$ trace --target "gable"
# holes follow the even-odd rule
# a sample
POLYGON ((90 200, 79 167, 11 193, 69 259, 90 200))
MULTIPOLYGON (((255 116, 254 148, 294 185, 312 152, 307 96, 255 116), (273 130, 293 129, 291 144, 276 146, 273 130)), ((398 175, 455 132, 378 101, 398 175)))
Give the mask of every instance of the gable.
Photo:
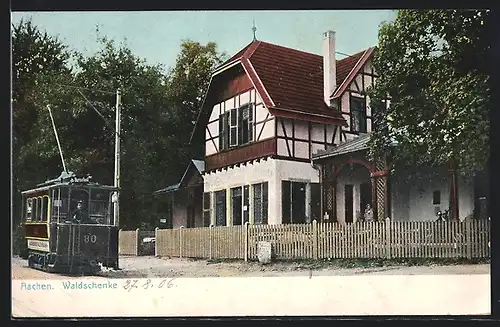
MULTIPOLYGON (((192 134, 191 141, 196 138, 201 140, 201 133, 208 122, 214 105, 236 94, 254 87, 266 107, 273 116, 329 124, 347 126, 346 121, 339 111, 329 107, 324 101, 323 94, 323 57, 318 55, 259 41, 253 41, 220 66, 214 73, 196 124, 192 134)), ((336 98, 342 94, 363 64, 371 55, 373 47, 348 57, 337 61, 337 88, 332 97, 336 98)))
POLYGON ((337 88, 334 92, 332 96, 333 99, 340 97, 350 86, 353 80, 357 77, 359 72, 365 67, 365 63, 371 58, 374 48, 373 47, 365 50, 350 57, 343 59, 346 60, 344 64, 339 67, 340 71, 337 75, 337 88), (342 78, 339 84, 339 74, 341 75, 340 78, 342 78))

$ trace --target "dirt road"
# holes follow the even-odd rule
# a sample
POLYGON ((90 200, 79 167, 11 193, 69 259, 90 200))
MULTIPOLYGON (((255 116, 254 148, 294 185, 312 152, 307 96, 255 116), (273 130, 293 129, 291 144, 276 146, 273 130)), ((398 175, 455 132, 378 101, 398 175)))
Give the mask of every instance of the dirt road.
MULTIPOLYGON (((273 263, 269 265, 261 265, 255 262, 244 263, 240 261, 212 263, 206 260, 196 260, 173 258, 168 259, 144 256, 145 257, 120 257, 120 271, 105 271, 96 276, 88 276, 83 278, 108 278, 185 277, 258 277, 311 275, 322 276, 358 275, 365 274, 400 275, 457 274, 490 274, 490 264, 461 265, 443 266, 438 265, 432 266, 393 266, 362 268, 343 268, 331 265, 320 265, 309 263, 273 263)), ((28 268, 25 260, 18 258, 12 258, 12 279, 54 279, 81 278, 83 277, 70 277, 47 273, 28 268)))

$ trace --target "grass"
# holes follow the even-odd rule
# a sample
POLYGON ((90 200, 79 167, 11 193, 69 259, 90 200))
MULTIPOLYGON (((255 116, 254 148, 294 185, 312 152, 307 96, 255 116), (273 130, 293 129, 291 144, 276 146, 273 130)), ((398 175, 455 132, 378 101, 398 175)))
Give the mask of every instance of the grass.
MULTIPOLYGON (((370 268, 377 267, 400 266, 447 266, 471 264, 490 264, 490 258, 467 259, 465 258, 420 258, 406 259, 402 258, 400 259, 329 259, 307 260, 276 260, 271 264, 287 264, 298 265, 302 268, 307 269, 317 269, 329 267, 346 268, 370 268)), ((228 263, 233 263, 242 262, 242 259, 208 259, 207 264, 228 263)), ((249 261, 252 263, 257 263, 257 261, 249 261)))

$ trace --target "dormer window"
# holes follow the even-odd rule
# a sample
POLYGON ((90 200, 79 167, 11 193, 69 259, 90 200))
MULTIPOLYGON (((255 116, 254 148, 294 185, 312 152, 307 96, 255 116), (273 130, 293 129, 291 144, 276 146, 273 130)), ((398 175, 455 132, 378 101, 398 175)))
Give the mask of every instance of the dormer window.
POLYGON ((231 109, 220 116, 219 135, 219 141, 220 151, 225 150, 231 147, 240 146, 253 141, 253 108, 252 104, 246 104, 238 108, 231 109))
POLYGON ((367 131, 366 104, 364 98, 354 97, 356 96, 350 96, 350 106, 351 110, 350 115, 351 119, 350 122, 350 126, 351 132, 360 133, 366 133, 367 131))

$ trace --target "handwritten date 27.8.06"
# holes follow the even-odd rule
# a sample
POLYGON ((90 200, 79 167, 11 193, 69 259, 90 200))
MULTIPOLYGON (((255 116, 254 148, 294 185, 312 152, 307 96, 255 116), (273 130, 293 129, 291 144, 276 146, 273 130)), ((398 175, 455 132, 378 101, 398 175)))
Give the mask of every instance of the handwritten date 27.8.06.
POLYGON ((155 284, 151 279, 143 280, 134 279, 130 280, 126 280, 123 286, 124 290, 130 291, 133 289, 139 289, 141 288, 146 290, 147 289, 157 288, 159 289, 166 288, 170 288, 174 287, 174 284, 172 283, 175 278, 171 278, 173 279, 164 279, 159 282, 160 283, 155 284))

